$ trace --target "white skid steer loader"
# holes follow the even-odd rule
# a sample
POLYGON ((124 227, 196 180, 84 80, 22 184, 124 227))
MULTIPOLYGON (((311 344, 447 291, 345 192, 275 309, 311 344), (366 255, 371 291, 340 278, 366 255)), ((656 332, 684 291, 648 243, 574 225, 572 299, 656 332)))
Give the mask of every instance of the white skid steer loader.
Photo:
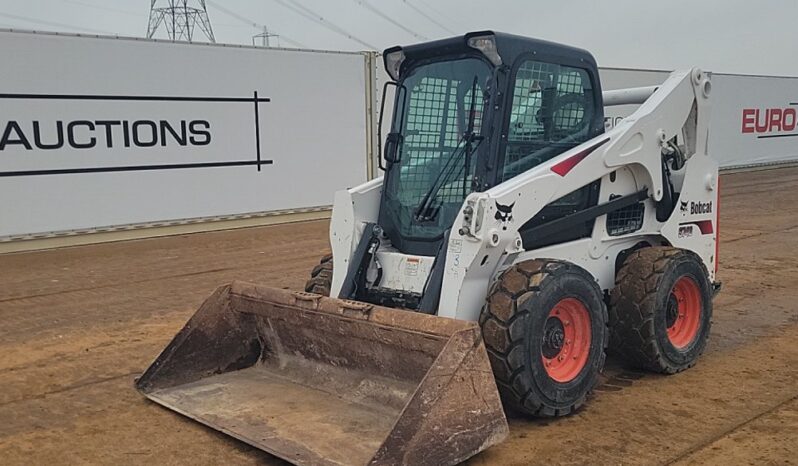
POLYGON ((336 194, 330 232, 332 251, 313 271, 304 293, 235 282, 216 291, 137 382, 137 388, 152 400, 296 464, 455 464, 505 439, 508 429, 503 407, 534 416, 565 416, 578 408, 598 381, 607 348, 640 368, 671 374, 692 366, 705 348, 717 284, 718 170, 707 149, 711 77, 697 69, 675 72, 659 86, 602 92, 596 62, 588 52, 557 44, 487 31, 385 51, 384 60, 395 94, 391 131, 385 139, 385 176, 336 194), (635 113, 605 132, 604 105, 641 104, 635 113))

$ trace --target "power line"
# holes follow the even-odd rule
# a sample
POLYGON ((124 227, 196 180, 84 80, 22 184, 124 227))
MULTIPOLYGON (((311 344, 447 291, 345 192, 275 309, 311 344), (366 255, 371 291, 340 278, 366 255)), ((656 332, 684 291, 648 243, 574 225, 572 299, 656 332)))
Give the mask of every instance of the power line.
MULTIPOLYGON (((91 8, 124 14, 131 16, 142 17, 144 13, 140 12, 135 12, 128 10, 113 8, 102 6, 91 3, 84 2, 76 0, 59 0, 66 3, 84 6, 90 8, 91 8)), ((239 28, 243 26, 237 25, 214 22, 214 26, 219 26, 239 28)))
POLYGON ((142 13, 134 12, 129 10, 125 10, 103 6, 76 0, 61 0, 62 2, 69 3, 77 5, 85 6, 91 8, 113 12, 121 13, 133 16, 137 16, 140 17, 144 15, 142 13))
POLYGON ((214 8, 219 10, 226 14, 247 24, 256 28, 260 29, 261 25, 247 18, 221 6, 210 0, 206 0, 206 3, 214 8))
POLYGON ((377 15, 394 25, 408 33, 419 39, 428 40, 428 37, 423 36, 408 28, 402 24, 372 5, 366 0, 355 0, 355 2, 377 15))
MULTIPOLYGON (((107 7, 85 2, 80 1, 76 0, 59 0, 66 3, 84 6, 90 8, 112 12, 115 12, 132 16, 140 17, 143 16, 143 12, 132 12, 134 11, 120 9, 107 7)), ((239 28, 243 26, 237 25, 214 22, 214 26, 219 26, 239 28)))
POLYGON ((421 0, 413 0, 422 5, 423 5, 434 14, 439 17, 447 19, 449 23, 457 23, 461 26, 467 26, 461 21, 448 15, 448 13, 442 11, 433 6, 430 2, 428 2, 421 0))
POLYGON ((417 13, 444 30, 452 34, 456 34, 458 33, 450 29, 432 17, 416 6, 412 4, 407 0, 403 0, 403 3, 407 6, 412 9, 417 13))
MULTIPOLYGON (((231 17, 240 21, 259 30, 263 30, 266 26, 253 21, 252 20, 226 8, 211 0, 206 0, 207 4, 231 17)), ((285 42, 300 48, 309 48, 301 43, 289 38, 284 35, 275 33, 280 36, 280 39, 285 42)))
POLYGON ((97 34, 116 35, 117 33, 78 26, 63 23, 55 22, 7 13, 0 13, 0 16, 12 19, 58 28, 64 28, 88 32, 97 34))
POLYGON ((351 34, 342 28, 329 21, 319 14, 312 10, 311 10, 295 0, 273 0, 282 6, 338 34, 348 38, 353 41, 357 42, 373 50, 377 50, 379 48, 362 40, 351 34))
POLYGON ((378 48, 352 35, 342 28, 327 20, 321 15, 303 5, 297 1, 293 0, 288 0, 289 3, 283 0, 274 0, 280 5, 320 25, 325 28, 350 39, 372 49, 376 49, 378 48))

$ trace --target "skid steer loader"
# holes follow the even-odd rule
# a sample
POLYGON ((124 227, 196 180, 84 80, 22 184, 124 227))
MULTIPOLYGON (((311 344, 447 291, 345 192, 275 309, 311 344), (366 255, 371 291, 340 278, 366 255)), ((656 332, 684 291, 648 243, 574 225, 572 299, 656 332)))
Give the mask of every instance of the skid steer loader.
POLYGON ((640 367, 671 374, 692 366, 705 348, 716 290, 718 189, 717 165, 707 152, 710 76, 697 69, 674 72, 660 86, 601 92, 597 65, 589 52, 557 44, 494 32, 476 32, 460 37, 386 50, 383 57, 395 98, 391 129, 384 142, 384 177, 335 194, 330 233, 332 252, 313 271, 304 293, 238 282, 217 289, 137 382, 137 388, 151 400, 296 464, 455 464, 503 440, 509 432, 503 407, 533 416, 562 416, 577 410, 598 380, 608 349, 640 367), (604 105, 641 104, 633 114, 607 131, 604 125, 604 105))

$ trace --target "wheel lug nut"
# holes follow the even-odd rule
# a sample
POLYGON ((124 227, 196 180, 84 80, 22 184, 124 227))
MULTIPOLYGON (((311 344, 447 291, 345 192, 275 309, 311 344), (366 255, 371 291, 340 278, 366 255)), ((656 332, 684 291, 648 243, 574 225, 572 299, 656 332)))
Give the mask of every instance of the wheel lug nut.
POLYGON ((558 361, 562 361, 563 360, 563 356, 561 355, 559 356, 558 357, 558 361))
POLYGON ((563 322, 564 327, 565 326, 568 326, 570 323, 570 321, 567 321, 567 320, 563 322))

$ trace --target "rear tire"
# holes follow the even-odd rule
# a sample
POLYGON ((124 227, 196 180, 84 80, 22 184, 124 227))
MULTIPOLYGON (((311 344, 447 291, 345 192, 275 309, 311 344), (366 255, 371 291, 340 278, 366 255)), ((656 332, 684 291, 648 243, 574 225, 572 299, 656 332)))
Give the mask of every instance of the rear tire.
POLYGON ((651 247, 639 250, 631 254, 617 274, 616 285, 611 294, 610 317, 610 350, 638 367, 665 374, 674 374, 693 366, 705 349, 711 326, 712 308, 712 289, 707 271, 701 259, 691 251, 670 247, 651 247))
POLYGON ((546 259, 525 261, 515 265, 503 272, 493 284, 480 317, 482 332, 498 387, 505 406, 528 415, 547 417, 568 415, 583 404, 589 392, 597 385, 605 360, 605 350, 608 338, 606 306, 602 298, 602 293, 593 277, 586 271, 572 263, 546 259))
POLYGON ((329 297, 332 283, 333 269, 332 254, 329 254, 322 257, 319 264, 312 269, 311 274, 311 278, 306 282, 305 291, 329 297))

